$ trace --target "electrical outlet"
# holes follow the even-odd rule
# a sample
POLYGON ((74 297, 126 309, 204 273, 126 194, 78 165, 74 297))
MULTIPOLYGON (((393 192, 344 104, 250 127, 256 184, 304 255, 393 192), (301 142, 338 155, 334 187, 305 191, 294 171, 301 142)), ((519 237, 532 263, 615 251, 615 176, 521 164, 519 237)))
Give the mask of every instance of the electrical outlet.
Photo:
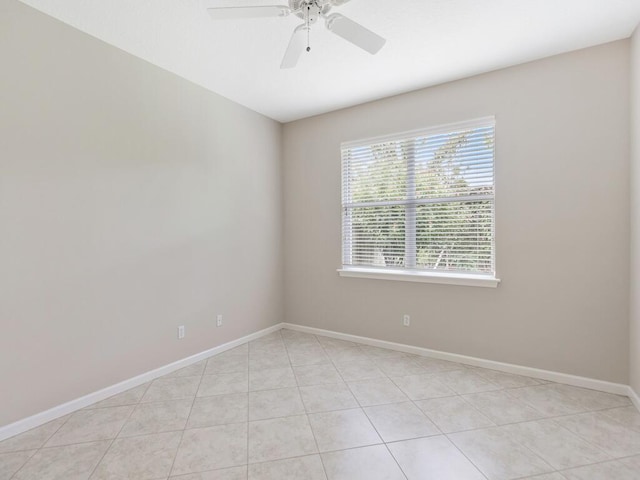
POLYGON ((403 325, 406 327, 410 326, 410 315, 406 315, 406 313, 403 317, 403 325))
POLYGON ((185 336, 185 326, 179 326, 178 329, 178 339, 183 339, 185 336))
POLYGON ((223 324, 223 316, 219 314, 218 316, 217 314, 217 327, 221 327, 223 324))

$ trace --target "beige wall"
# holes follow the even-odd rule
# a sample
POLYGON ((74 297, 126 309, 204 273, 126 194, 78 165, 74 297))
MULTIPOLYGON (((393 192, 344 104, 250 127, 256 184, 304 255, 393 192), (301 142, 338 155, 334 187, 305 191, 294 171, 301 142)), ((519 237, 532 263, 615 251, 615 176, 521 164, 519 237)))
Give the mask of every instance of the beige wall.
POLYGON ((282 277, 281 128, 279 124, 71 28, 13 0, 1 0, 0 5, 0 357, 0 426, 169 363, 282 321, 282 277), (177 341, 177 325, 186 325, 186 339, 177 341), (215 328, 215 314, 224 313, 225 327, 215 328))
POLYGON ((631 158, 631 282, 630 346, 630 384, 637 394, 640 395, 640 26, 632 37, 631 56, 631 143, 632 147, 631 158))
POLYGON ((620 41, 291 123, 284 130, 285 246, 285 319, 290 322, 467 355, 624 383, 628 382, 629 242, 629 41, 620 41), (340 264, 340 142, 479 117, 495 114, 497 121, 496 181, 497 185, 497 271, 503 283, 496 289, 411 283, 339 277, 336 271, 340 264), (403 313, 412 315, 412 326, 406 329, 400 325, 403 313))

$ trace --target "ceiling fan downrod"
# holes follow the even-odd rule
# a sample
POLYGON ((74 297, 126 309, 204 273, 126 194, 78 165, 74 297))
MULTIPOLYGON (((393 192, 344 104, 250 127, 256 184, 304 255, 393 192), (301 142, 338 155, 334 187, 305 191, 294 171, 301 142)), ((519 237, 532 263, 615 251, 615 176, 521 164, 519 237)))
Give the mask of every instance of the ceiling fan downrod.
POLYGON ((309 52, 311 51, 310 42, 310 26, 309 21, 311 6, 307 4, 307 17, 306 21, 307 25, 307 46, 306 51, 309 52))

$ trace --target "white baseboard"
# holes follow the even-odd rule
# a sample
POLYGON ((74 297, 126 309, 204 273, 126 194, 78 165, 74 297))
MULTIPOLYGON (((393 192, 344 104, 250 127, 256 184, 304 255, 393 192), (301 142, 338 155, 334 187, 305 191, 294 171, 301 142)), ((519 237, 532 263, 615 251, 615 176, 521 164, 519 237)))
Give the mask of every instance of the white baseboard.
POLYGON ((520 375, 616 394, 628 396, 640 411, 640 397, 630 386, 562 373, 510 364, 391 342, 288 323, 280 323, 262 330, 134 377, 13 423, 0 427, 0 441, 26 431, 110 397, 165 375, 284 328, 307 333, 321 335, 333 338, 444 360, 520 375))
POLYGON ((142 374, 73 400, 13 423, 0 427, 0 441, 44 424, 48 422, 135 387, 139 386, 157 378, 193 364, 210 357, 282 329, 284 324, 278 324, 213 348, 142 374))
POLYGON ((628 390, 627 394, 636 408, 640 411, 640 395, 636 392, 634 390, 631 386, 628 386, 628 390))
MULTIPOLYGON (((629 392, 633 392, 629 386, 595 379, 540 369, 505 363, 473 357, 391 342, 353 335, 293 324, 285 323, 282 327, 301 332, 315 334, 372 346, 390 349, 407 353, 465 364, 504 372, 519 375, 531 377, 564 384, 610 393, 632 397, 629 392)), ((636 404, 640 410, 640 405, 636 404)))

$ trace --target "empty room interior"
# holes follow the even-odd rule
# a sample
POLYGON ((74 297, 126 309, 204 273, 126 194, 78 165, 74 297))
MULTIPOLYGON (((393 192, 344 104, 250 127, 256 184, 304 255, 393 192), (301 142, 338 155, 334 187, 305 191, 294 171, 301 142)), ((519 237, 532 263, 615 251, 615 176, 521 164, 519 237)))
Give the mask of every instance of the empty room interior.
POLYGON ((0 0, 0 480, 640 480, 640 0, 0 0))

